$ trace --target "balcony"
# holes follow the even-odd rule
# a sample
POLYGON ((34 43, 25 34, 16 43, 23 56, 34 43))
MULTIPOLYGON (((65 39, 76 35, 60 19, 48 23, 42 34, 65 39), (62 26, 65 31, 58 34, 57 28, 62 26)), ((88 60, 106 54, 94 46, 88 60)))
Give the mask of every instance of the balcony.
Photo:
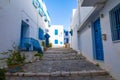
POLYGON ((98 4, 103 4, 108 0, 80 0, 81 6, 94 6, 98 4))

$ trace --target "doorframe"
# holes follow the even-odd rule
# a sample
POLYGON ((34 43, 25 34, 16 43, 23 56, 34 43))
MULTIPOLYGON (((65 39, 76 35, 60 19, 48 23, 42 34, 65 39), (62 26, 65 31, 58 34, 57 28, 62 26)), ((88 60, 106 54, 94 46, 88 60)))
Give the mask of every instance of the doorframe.
POLYGON ((23 26, 22 26, 24 22, 26 24, 29 29, 29 24, 23 20, 21 20, 21 24, 20 35, 20 47, 21 47, 23 36, 23 26))
MULTIPOLYGON (((95 36, 94 23, 96 21, 101 18, 99 17, 95 18, 91 23, 92 29, 91 27, 92 31, 92 38, 93 50, 93 60, 101 61, 104 62, 104 47, 103 50, 103 60, 98 60, 96 57, 96 47, 95 40, 95 36)), ((103 39, 102 41, 102 47, 103 45, 103 39)), ((100 27, 101 29, 101 25, 100 23, 100 27)), ((101 34, 102 35, 102 32, 101 30, 101 34)), ((101 36, 101 38, 103 37, 101 36)))

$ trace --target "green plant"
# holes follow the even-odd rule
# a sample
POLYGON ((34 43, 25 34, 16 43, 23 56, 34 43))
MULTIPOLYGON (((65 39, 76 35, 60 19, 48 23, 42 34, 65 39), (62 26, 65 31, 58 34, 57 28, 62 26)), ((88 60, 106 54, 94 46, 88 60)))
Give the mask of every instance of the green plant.
POLYGON ((25 55, 21 55, 20 52, 21 51, 13 51, 11 56, 8 58, 7 59, 7 64, 8 66, 15 65, 20 65, 24 63, 25 59, 25 55))
POLYGON ((21 55, 19 49, 16 45, 14 42, 12 46, 13 48, 13 50, 9 50, 9 52, 7 52, 12 54, 7 58, 6 62, 7 62, 8 67, 14 65, 19 65, 23 64, 26 58, 25 59, 25 55, 21 55))
POLYGON ((45 46, 45 42, 43 40, 42 42, 42 46, 45 46))
POLYGON ((99 63, 94 64, 98 67, 100 66, 99 63))
POLYGON ((52 43, 49 43, 49 47, 51 48, 52 47, 52 43))
POLYGON ((48 48, 51 48, 52 47, 52 43, 48 43, 50 44, 46 47, 48 48))
POLYGON ((0 69, 0 80, 5 80, 5 70, 4 69, 0 69))
POLYGON ((33 56, 38 56, 40 60, 41 58, 42 60, 43 54, 41 53, 37 53, 33 56))
POLYGON ((10 57, 8 57, 6 61, 8 66, 8 67, 7 71, 12 73, 20 71, 23 71, 22 66, 23 65, 26 58, 25 59, 25 55, 21 55, 20 52, 21 51, 14 50, 12 51, 10 52, 12 52, 10 57))

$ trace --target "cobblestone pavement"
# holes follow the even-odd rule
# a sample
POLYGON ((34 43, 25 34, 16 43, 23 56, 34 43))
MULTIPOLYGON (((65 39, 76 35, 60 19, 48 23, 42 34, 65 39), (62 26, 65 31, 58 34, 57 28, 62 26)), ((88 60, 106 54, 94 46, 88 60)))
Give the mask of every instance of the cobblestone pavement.
MULTIPOLYGON (((73 73, 71 72, 86 71, 98 71, 102 70, 102 69, 94 64, 93 64, 87 60, 82 55, 75 53, 77 52, 71 49, 65 48, 53 48, 55 49, 50 49, 44 53, 43 60, 38 61, 31 63, 27 64, 23 67, 24 69, 24 73, 28 73, 26 72, 33 73, 39 73, 37 74, 42 73, 63 72, 69 72, 73 73)), ((89 75, 90 76, 83 75, 83 76, 75 74, 74 75, 70 74, 72 75, 62 76, 49 76, 51 75, 47 76, 23 76, 25 75, 21 76, 7 76, 7 80, 113 80, 113 78, 111 76, 107 75, 95 75, 97 76, 89 75)))

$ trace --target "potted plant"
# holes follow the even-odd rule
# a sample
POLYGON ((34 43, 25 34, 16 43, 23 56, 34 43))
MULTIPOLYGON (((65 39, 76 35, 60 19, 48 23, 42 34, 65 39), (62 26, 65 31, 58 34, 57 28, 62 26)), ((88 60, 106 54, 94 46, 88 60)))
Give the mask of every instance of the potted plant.
POLYGON ((42 41, 42 45, 44 48, 45 44, 45 43, 46 42, 42 41))
POLYGON ((45 45, 45 41, 42 41, 43 50, 46 51, 47 49, 47 47, 45 45))
POLYGON ((0 80, 5 80, 5 70, 4 69, 0 69, 0 80))
POLYGON ((10 57, 6 59, 8 60, 6 60, 8 67, 8 71, 10 72, 14 72, 21 71, 22 70, 22 66, 25 60, 25 55, 21 55, 20 52, 21 51, 12 51, 12 53, 10 57))

